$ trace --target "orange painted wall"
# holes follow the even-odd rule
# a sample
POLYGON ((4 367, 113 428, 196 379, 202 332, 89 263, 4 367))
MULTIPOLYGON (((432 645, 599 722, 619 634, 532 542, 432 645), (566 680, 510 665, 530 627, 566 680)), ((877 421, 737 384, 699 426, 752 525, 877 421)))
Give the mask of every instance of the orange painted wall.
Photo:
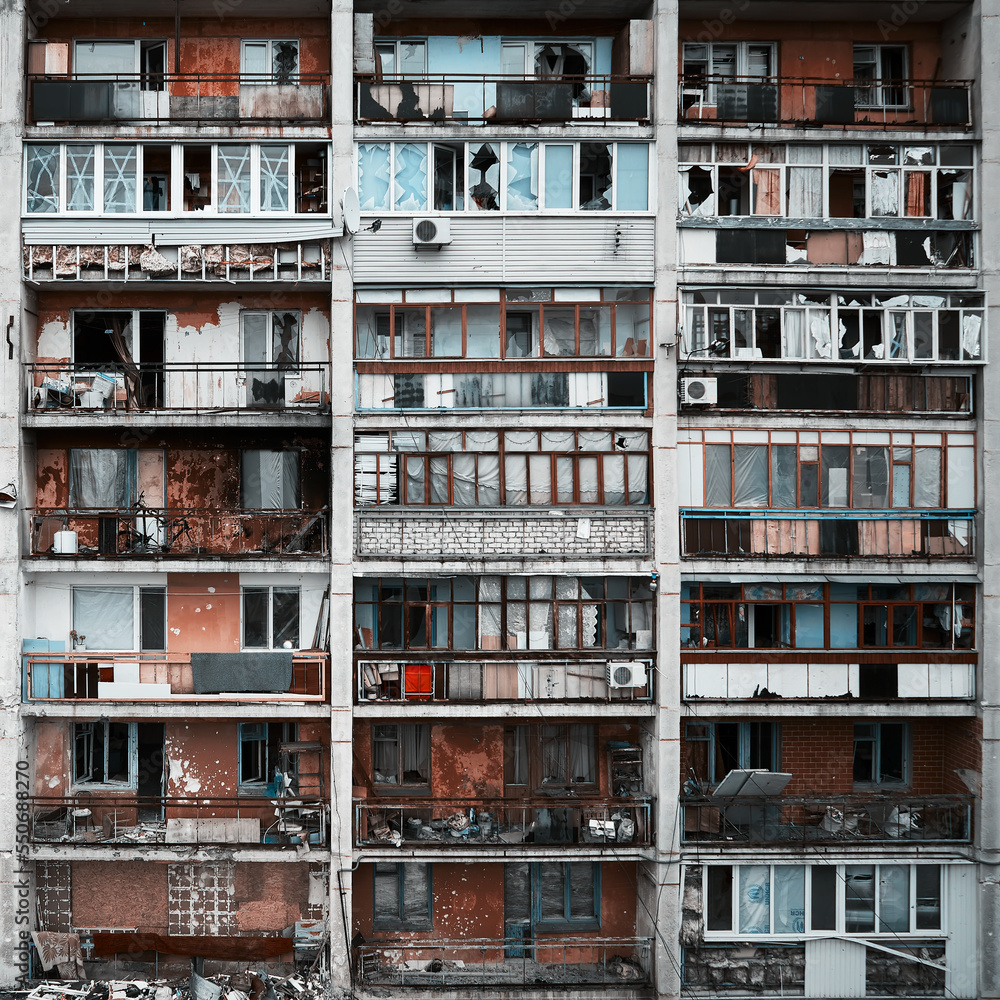
POLYGON ((34 758, 35 794, 45 796, 59 796, 68 794, 70 779, 68 768, 70 764, 68 738, 72 723, 36 720, 34 727, 34 758))
POLYGON ((172 653, 207 652, 238 652, 240 648, 240 591, 238 574, 198 573, 172 573, 167 575, 168 647, 172 653))

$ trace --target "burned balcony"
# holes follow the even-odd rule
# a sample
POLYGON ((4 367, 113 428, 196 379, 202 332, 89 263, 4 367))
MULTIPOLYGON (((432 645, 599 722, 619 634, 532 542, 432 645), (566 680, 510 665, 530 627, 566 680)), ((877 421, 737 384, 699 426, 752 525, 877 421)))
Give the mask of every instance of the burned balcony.
POLYGON ((697 844, 808 845, 883 844, 896 845, 939 843, 966 843, 971 841, 973 797, 969 795, 871 795, 842 796, 686 796, 681 799, 682 819, 682 842, 697 844))
POLYGON ((221 558, 292 559, 325 556, 328 543, 328 510, 320 509, 220 511, 216 508, 154 508, 143 505, 122 509, 36 508, 27 512, 31 556, 45 558, 74 557, 83 558, 139 559, 188 558, 217 559, 221 558))
POLYGON ((652 697, 653 668, 650 660, 591 660, 581 659, 533 660, 491 659, 484 661, 457 660, 422 662, 395 660, 361 660, 356 667, 356 703, 400 702, 417 706, 428 702, 563 701, 601 702, 613 705, 648 703, 652 697))
POLYGON ((50 647, 55 643, 26 640, 23 661, 25 693, 29 701, 60 702, 100 702, 173 701, 190 702, 265 701, 322 702, 326 697, 325 678, 329 665, 329 655, 316 649, 298 652, 279 650, 263 652, 252 650, 241 653, 184 653, 88 650, 31 652, 29 647, 37 642, 50 647))
POLYGON ((357 846, 409 846, 487 849, 513 845, 543 849, 552 845, 576 845, 582 848, 612 845, 618 850, 652 844, 652 799, 643 796, 609 799, 587 799, 563 791, 561 795, 498 799, 409 799, 404 802, 366 799, 355 800, 355 841, 357 846))
POLYGON ((329 120, 329 73, 296 73, 281 81, 271 74, 229 73, 77 73, 62 75, 28 74, 27 124, 113 124, 160 125, 184 122, 201 125, 286 123, 291 124, 321 124, 329 120))
POLYGON ((757 559, 765 558, 792 559, 828 558, 833 559, 948 560, 970 560, 976 558, 975 511, 847 511, 761 510, 732 509, 724 510, 681 510, 682 555, 686 558, 757 559))
POLYGON ((637 987, 648 986, 652 980, 652 938, 573 936, 544 935, 539 937, 471 938, 449 940, 402 938, 361 944, 355 950, 361 984, 366 987, 387 987, 450 990, 480 987, 537 991, 542 984, 556 988, 637 987))
POLYGON ((307 362, 256 368, 243 363, 191 363, 157 364, 128 362, 105 364, 57 362, 25 364, 26 410, 44 419, 90 415, 124 416, 163 411, 183 413, 257 412, 299 414, 329 413, 329 363, 307 362))
POLYGON ((31 842, 36 845, 82 845, 120 850, 124 847, 176 846, 184 848, 207 846, 272 848, 327 845, 328 807, 323 799, 314 797, 234 798, 151 797, 128 794, 82 792, 69 797, 33 796, 28 800, 31 811, 31 842))
POLYGON ((844 128, 859 128, 937 130, 941 129, 966 130, 972 127, 970 100, 972 81, 874 78, 844 80, 816 77, 770 77, 739 75, 705 75, 700 74, 680 74, 678 120, 683 125, 745 124, 796 125, 806 124, 844 128))

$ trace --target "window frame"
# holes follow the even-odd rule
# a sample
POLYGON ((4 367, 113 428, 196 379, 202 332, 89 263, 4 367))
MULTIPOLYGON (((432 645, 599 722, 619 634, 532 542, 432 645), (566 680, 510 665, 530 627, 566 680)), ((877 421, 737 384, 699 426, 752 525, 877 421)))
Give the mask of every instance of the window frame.
POLYGON ((302 333, 302 309, 256 309, 252 308, 240 310, 240 365, 252 371, 262 368, 279 370, 285 379, 301 379, 302 333), (251 361, 247 358, 246 343, 246 320, 264 316, 267 327, 265 342, 267 359, 262 362, 251 361), (275 327, 281 315, 294 316, 296 330, 294 358, 283 360, 275 359, 275 327))
POLYGON ((599 744, 597 726, 587 723, 547 724, 524 724, 506 725, 504 732, 504 787, 518 794, 530 796, 546 795, 561 787, 568 794, 594 795, 598 792, 601 782, 599 744), (579 781, 571 775, 572 753, 570 744, 575 730, 578 737, 585 735, 590 758, 589 764, 593 772, 593 781, 579 781), (544 758, 551 755, 553 745, 562 743, 562 766, 567 779, 563 782, 545 782, 544 758), (523 767, 528 784, 514 780, 520 776, 515 772, 523 767), (515 756, 521 751, 526 752, 526 761, 516 761, 515 756))
POLYGON ((70 590, 70 615, 71 629, 79 634, 86 635, 86 629, 91 628, 76 620, 76 603, 73 595, 78 591, 132 590, 132 641, 130 645, 119 649, 102 649, 88 644, 87 649, 99 652, 167 652, 169 631, 167 627, 168 613, 167 587, 163 586, 126 584, 113 587, 94 585, 71 585, 70 590), (163 617, 162 622, 162 644, 155 646, 146 643, 143 634, 143 598, 145 594, 162 596, 163 617))
POLYGON ((867 720, 854 722, 853 731, 853 769, 857 768, 857 761, 860 743, 870 744, 872 749, 871 769, 873 777, 869 780, 859 780, 855 777, 853 781, 854 789, 884 789, 895 790, 909 787, 912 780, 912 763, 913 733, 911 724, 904 720, 867 720), (902 763, 902 776, 898 779, 887 777, 882 774, 882 755, 888 741, 889 726, 899 732, 897 749, 902 763), (870 734, 859 733, 863 727, 870 727, 870 734))
MULTIPOLYGON (((602 923, 601 901, 602 887, 602 867, 599 861, 568 861, 507 862, 504 866, 504 881, 513 877, 524 878, 526 873, 529 883, 530 927, 540 934, 600 931, 602 923), (572 873, 574 866, 581 870, 584 865, 590 865, 592 878, 593 912, 585 916, 573 916, 572 873), (545 916, 543 910, 543 879, 546 872, 556 868, 560 868, 563 884, 563 904, 561 916, 545 916)), ((505 921, 512 918, 504 913, 505 921)))
MULTIPOLYGON (((707 770, 704 780, 709 788, 717 786, 727 775, 717 773, 717 765, 720 761, 720 752, 718 726, 737 726, 737 759, 731 770, 762 769, 773 772, 779 772, 781 767, 781 723, 756 720, 728 720, 724 722, 686 722, 684 740, 687 761, 693 761, 695 745, 707 744, 707 770), (770 760, 765 766, 755 758, 753 746, 755 728, 770 728, 770 760), (704 735, 695 734, 698 729, 708 730, 704 735)), ((693 762, 689 770, 693 773, 697 770, 693 762)), ((702 777, 695 773, 696 779, 702 784, 702 777)))
MULTIPOLYGON (((297 740, 297 722, 238 722, 237 759, 238 793, 242 795, 253 795, 259 797, 268 797, 282 794, 284 787, 278 788, 275 782, 275 771, 280 761, 280 744, 297 740), (244 763, 252 755, 261 759, 265 778, 244 779, 244 763)), ((297 761, 293 761, 293 774, 297 761)))
POLYGON ((374 930, 431 930, 433 926, 433 865, 429 863, 374 861, 372 868, 372 904, 373 926, 374 930), (407 916, 406 885, 406 865, 417 865, 424 869, 426 881, 426 913, 421 912, 419 916, 407 916), (398 910, 395 916, 380 915, 378 908, 378 893, 377 886, 380 875, 379 868, 383 868, 382 877, 396 880, 396 898, 398 902, 398 910))
POLYGON ((290 86, 298 86, 302 74, 301 65, 301 38, 292 38, 265 37, 267 38, 240 38, 240 84, 245 84, 267 86, 271 85, 290 86), (295 44, 296 66, 287 79, 281 81, 274 69, 274 47, 278 44, 295 44), (266 62, 270 68, 265 74, 252 74, 246 68, 246 50, 248 45, 266 45, 266 62))
POLYGON ((70 772, 72 780, 72 786, 77 789, 138 789, 138 724, 134 722, 122 722, 117 720, 101 719, 92 721, 73 723, 70 772), (107 771, 111 726, 127 726, 126 747, 128 775, 124 781, 107 780, 107 771), (90 745, 86 752, 90 759, 89 771, 93 774, 93 756, 96 749, 94 735, 96 727, 102 727, 103 732, 102 741, 104 753, 104 768, 105 778, 102 782, 79 777, 78 760, 78 743, 82 740, 90 745))
POLYGON ((681 79, 685 87, 692 87, 697 82, 701 82, 705 89, 705 106, 716 107, 718 102, 718 86, 722 83, 732 83, 767 82, 777 80, 778 42, 750 40, 724 41, 717 40, 704 42, 683 42, 680 51, 681 79), (750 73, 750 49, 767 47, 768 51, 769 71, 763 75, 750 73), (724 48, 734 48, 733 68, 731 73, 716 73, 716 51, 724 48), (703 47, 706 51, 704 59, 694 60, 689 54, 690 50, 703 47), (692 65, 705 63, 705 70, 687 69, 689 58, 692 65))
POLYGON ((912 108, 913 102, 909 50, 908 45, 868 42, 855 42, 853 48, 852 57, 852 80, 854 84, 855 106, 860 109, 906 110, 912 108), (902 76, 898 80, 883 76, 885 57, 891 53, 901 53, 903 70, 902 76), (865 85, 865 77, 857 74, 860 65, 872 65, 877 73, 871 77, 869 85, 865 85), (869 63, 858 63, 858 51, 871 48, 874 52, 874 59, 869 63), (898 89, 903 93, 899 100, 891 100, 891 92, 898 89))
POLYGON ((249 652, 256 651, 286 651, 293 652, 302 649, 301 643, 303 635, 302 628, 302 588, 298 586, 242 584, 240 589, 241 635, 241 650, 249 652), (289 647, 276 643, 274 615, 274 592, 296 595, 297 613, 296 644, 289 647), (267 644, 247 645, 247 613, 246 600, 249 592, 259 596, 266 592, 267 618, 265 625, 268 640, 267 644))
POLYGON ((371 725, 372 786, 376 794, 411 794, 415 791, 430 791, 432 780, 432 757, 433 753, 432 728, 429 723, 412 723, 376 722, 371 725), (410 761, 407 756, 404 735, 406 729, 413 729, 416 735, 423 735, 426 739, 427 748, 426 775, 423 781, 404 780, 407 771, 416 770, 416 767, 407 768, 408 763, 416 765, 419 761, 410 761), (395 746, 391 754, 395 757, 397 782, 380 782, 375 780, 376 762, 383 754, 376 749, 380 746, 388 747, 395 746))

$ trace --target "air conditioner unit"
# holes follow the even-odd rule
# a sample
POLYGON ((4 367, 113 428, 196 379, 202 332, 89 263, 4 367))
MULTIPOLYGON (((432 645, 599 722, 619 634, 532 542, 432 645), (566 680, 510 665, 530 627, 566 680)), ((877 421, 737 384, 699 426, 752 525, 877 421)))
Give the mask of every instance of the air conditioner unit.
POLYGON ((717 403, 718 390, 716 378, 689 377, 681 379, 680 390, 680 401, 682 405, 709 405, 717 403))
POLYGON ((414 219, 412 229, 412 239, 414 246, 435 246, 439 247, 451 243, 450 219, 444 218, 427 218, 423 219, 414 219))
POLYGON ((647 673, 645 663, 636 661, 622 662, 609 661, 606 665, 607 684, 611 688, 645 687, 647 683, 647 673))

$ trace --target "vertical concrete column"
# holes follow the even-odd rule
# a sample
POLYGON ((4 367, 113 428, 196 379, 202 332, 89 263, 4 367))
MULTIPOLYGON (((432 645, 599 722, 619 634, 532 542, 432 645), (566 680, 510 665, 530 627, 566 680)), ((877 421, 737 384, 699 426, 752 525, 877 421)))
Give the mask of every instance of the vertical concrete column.
POLYGON ((655 566, 659 579, 657 599, 656 754, 656 851, 640 884, 640 911, 651 917, 654 945, 657 995, 663 998, 680 996, 679 927, 679 833, 678 826, 679 762, 679 604, 678 513, 676 487, 677 389, 677 347, 668 347, 676 342, 677 293, 675 204, 677 149, 677 121, 676 108, 678 0, 658 0, 655 6, 654 118, 656 129, 656 199, 654 327, 650 340, 655 362, 652 391, 654 412, 652 439, 653 451, 655 566))
POLYGON ((981 95, 974 108, 982 140, 978 198, 982 228, 979 246, 979 266, 987 299, 986 359, 978 405, 983 460, 979 491, 982 514, 982 555, 983 589, 978 641, 980 651, 980 710, 983 726, 981 795, 978 802, 976 836, 980 862, 979 923, 979 997, 1000 997, 1000 646, 995 639, 1000 618, 1000 416, 1000 367, 997 356, 997 334, 1000 329, 1000 245, 996 242, 1000 226, 1000 204, 994 194, 1000 170, 1000 0, 986 0, 974 4, 966 44, 974 49, 976 29, 980 27, 978 87, 981 95))
MULTIPOLYGON (((332 434, 331 471, 330 670, 329 674, 331 742, 331 819, 330 928, 332 985, 347 988, 350 983, 352 828, 352 658, 353 458, 353 412, 354 404, 352 239, 346 232, 342 240, 334 241, 332 254, 331 329, 330 345, 332 434)), ((353 184, 353 8, 349 0, 333 0, 331 12, 331 80, 332 196, 336 213, 345 190, 353 184)))
POLYGON ((19 558, 22 512, 31 491, 21 479, 19 420, 22 404, 20 339, 23 325, 19 222, 23 125, 24 15, 19 3, 0 3, 0 158, 0 189, 7 193, 0 211, 0 230, 5 236, 0 242, 0 488, 13 481, 20 496, 15 509, 0 509, 0 721, 0 877, 0 986, 11 986, 24 971, 18 966, 25 956, 26 933, 33 925, 33 901, 24 853, 19 854, 18 833, 26 834, 27 807, 23 800, 15 807, 18 775, 28 774, 17 767, 19 762, 26 766, 20 719, 20 647, 19 558))

